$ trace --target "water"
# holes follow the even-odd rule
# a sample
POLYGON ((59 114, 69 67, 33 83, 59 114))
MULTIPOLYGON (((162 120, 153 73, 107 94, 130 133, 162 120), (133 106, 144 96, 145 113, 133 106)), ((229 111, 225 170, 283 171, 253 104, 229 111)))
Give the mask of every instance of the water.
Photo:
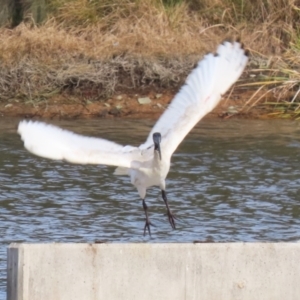
MULTIPOLYGON (((201 122, 189 135, 173 156, 171 169, 167 181, 167 193, 171 208, 177 217, 177 230, 172 230, 165 214, 166 210, 158 188, 152 188, 146 196, 151 220, 157 227, 152 227, 152 239, 143 236, 144 214, 137 192, 126 177, 116 177, 112 175, 114 168, 102 166, 84 166, 43 159, 32 155, 25 151, 16 132, 17 120, 12 121, 4 120, 0 122, 1 155, 0 182, 1 186, 0 205, 0 291, 0 299, 5 299, 6 257, 6 248, 12 242, 93 242, 97 239, 110 242, 192 242, 196 240, 222 242, 231 241, 300 241, 300 167, 300 123, 288 121, 213 120, 201 122)), ((117 120, 78 120, 54 122, 59 125, 82 134, 101 136, 125 144, 139 145, 144 140, 152 125, 151 121, 117 120)))

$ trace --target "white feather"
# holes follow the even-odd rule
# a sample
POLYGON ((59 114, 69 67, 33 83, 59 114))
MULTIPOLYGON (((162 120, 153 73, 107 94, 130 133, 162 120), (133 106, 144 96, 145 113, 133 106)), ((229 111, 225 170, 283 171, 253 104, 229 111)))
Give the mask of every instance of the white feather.
MULTIPOLYGON (((138 148, 130 146, 123 146, 104 139, 89 137, 85 137, 57 127, 39 122, 23 121, 19 124, 18 131, 27 150, 37 155, 51 159, 66 160, 73 163, 88 164, 101 164, 118 166, 114 174, 121 175, 129 174, 132 184, 136 187, 141 198, 145 199, 147 187, 160 186, 167 207, 170 224, 175 228, 175 222, 167 203, 165 192, 165 179, 169 171, 171 156, 183 139, 202 117, 214 109, 221 99, 221 95, 225 93, 240 76, 246 66, 248 58, 239 42, 225 42, 217 48, 217 55, 207 54, 188 77, 184 85, 152 129, 145 143, 138 148), (161 133, 161 157, 154 149, 153 133, 161 133)), ((146 216, 146 223, 144 233, 147 227, 150 233, 150 224, 144 204, 146 216)))
POLYGON ((153 133, 160 132, 162 136, 162 148, 167 149, 168 155, 171 156, 181 142, 188 133, 199 121, 203 117, 215 108, 221 99, 221 97, 236 81, 242 73, 247 63, 248 58, 240 43, 236 42, 233 43, 225 42, 218 47, 216 55, 210 54, 206 55, 203 60, 199 62, 197 67, 191 73, 188 77, 185 84, 173 100, 167 109, 162 115, 150 132, 146 141, 140 148, 144 149, 153 144, 152 137, 153 133))
POLYGON ((24 142, 25 148, 30 152, 39 156, 56 160, 65 160, 73 163, 86 164, 101 164, 126 167, 131 167, 132 155, 140 151, 136 148, 129 146, 124 147, 116 143, 104 139, 82 136, 67 130, 64 130, 58 127, 40 122, 23 121, 19 123, 18 132, 24 142))
POLYGON ((122 175, 120 176, 125 175, 130 175, 130 169, 128 168, 121 167, 117 167, 114 172, 113 174, 116 175, 122 175))
MULTIPOLYGON (((180 143, 201 118, 214 109, 221 99, 221 95, 225 93, 240 76, 246 66, 248 58, 240 43, 236 42, 233 43, 225 42, 218 47, 216 55, 210 54, 205 55, 188 77, 185 84, 162 115, 150 132, 145 143, 138 148, 127 146, 123 146, 104 139, 89 137, 85 137, 57 127, 39 122, 23 121, 19 124, 18 131, 24 143, 25 148, 29 151, 40 156, 52 159, 63 159, 73 163, 90 164, 100 164, 113 165, 128 168, 139 166, 139 161, 144 161, 148 159, 149 154, 145 155, 146 150, 153 145, 152 135, 156 132, 162 133, 162 148, 164 153, 165 159, 169 159, 180 143)), ((124 170, 116 173, 124 173, 124 170)))

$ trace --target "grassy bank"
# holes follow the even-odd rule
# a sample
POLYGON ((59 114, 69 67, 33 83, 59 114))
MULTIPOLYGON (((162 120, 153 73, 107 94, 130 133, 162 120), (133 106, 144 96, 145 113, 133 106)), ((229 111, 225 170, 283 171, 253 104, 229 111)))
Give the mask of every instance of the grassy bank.
POLYGON ((300 116, 298 91, 299 86, 300 46, 299 30, 300 12, 298 1, 286 0, 256 0, 252 1, 236 0, 164 0, 118 0, 114 1, 102 0, 51 0, 44 2, 48 17, 37 25, 29 11, 24 10, 24 20, 15 27, 10 23, 0 29, 0 100, 6 103, 43 101, 62 93, 80 97, 88 97, 88 101, 102 101, 119 91, 152 89, 159 90, 179 87, 196 62, 207 52, 214 50, 218 43, 227 38, 241 38, 251 55, 251 60, 246 75, 247 81, 238 84, 246 85, 253 90, 253 96, 248 99, 247 106, 260 105, 266 100, 275 115, 294 117, 300 116))

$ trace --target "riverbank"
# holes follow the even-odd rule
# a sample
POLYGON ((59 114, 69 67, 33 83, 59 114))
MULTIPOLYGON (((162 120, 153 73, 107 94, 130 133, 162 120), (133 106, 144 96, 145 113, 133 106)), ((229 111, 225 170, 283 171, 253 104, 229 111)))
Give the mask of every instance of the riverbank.
MULTIPOLYGON (((147 90, 135 90, 128 92, 128 90, 121 91, 104 100, 93 101, 90 90, 85 91, 84 96, 80 98, 76 95, 71 95, 68 93, 59 93, 55 95, 51 95, 48 99, 43 99, 39 101, 19 101, 16 99, 8 103, 0 103, 0 116, 5 117, 35 118, 58 119, 97 118, 137 118, 157 119, 168 106, 177 92, 177 89, 154 89, 150 88, 147 90)), ((253 105, 251 98, 254 92, 253 90, 244 90, 235 88, 225 95, 220 104, 206 118, 255 118, 259 119, 271 117, 272 109, 265 106, 253 105)), ((265 94, 264 99, 269 99, 265 94)))
MULTIPOLYGON (((17 22, 7 23, 0 28, 0 115, 9 116, 59 118, 92 117, 149 117, 160 114, 183 83, 185 79, 197 62, 208 52, 214 52, 218 44, 228 38, 232 39, 241 38, 250 54, 250 61, 241 81, 234 86, 233 93, 245 102, 235 105, 235 99, 228 97, 216 111, 216 115, 228 116, 263 115, 268 111, 274 116, 296 118, 300 117, 300 105, 298 97, 300 77, 300 56, 299 29, 300 11, 295 1, 274 1, 269 3, 259 0, 250 3, 242 1, 205 1, 199 6, 197 1, 129 0, 119 0, 114 2, 77 0, 65 1, 50 0, 48 6, 42 7, 43 1, 34 1, 30 7, 22 9, 22 18, 17 22), (152 102, 148 104, 139 104, 138 98, 149 97, 152 102), (43 20, 36 17, 35 11, 45 11, 43 20)), ((3 12, 0 7, 0 17, 3 12)))

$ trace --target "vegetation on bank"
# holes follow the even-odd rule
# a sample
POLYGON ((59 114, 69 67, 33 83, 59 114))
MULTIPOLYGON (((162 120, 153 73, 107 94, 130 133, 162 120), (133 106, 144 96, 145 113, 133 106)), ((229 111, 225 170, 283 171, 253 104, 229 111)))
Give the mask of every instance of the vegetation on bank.
MULTIPOLYGON (((197 61, 207 52, 213 51, 222 40, 240 38, 250 52, 251 60, 245 73, 246 79, 238 83, 241 88, 253 89, 253 96, 246 101, 245 107, 264 105, 271 107, 273 116, 300 118, 300 92, 299 88, 300 72, 300 2, 295 0, 140 0, 34 0, 24 2, 24 6, 11 16, 0 29, 0 101, 10 103, 15 101, 34 102, 47 100, 56 94, 63 93, 87 97, 89 101, 102 101, 117 91, 129 91, 133 89, 160 89, 180 86, 197 61)), ((6 0, 10 3, 22 3, 19 1, 6 0)))

